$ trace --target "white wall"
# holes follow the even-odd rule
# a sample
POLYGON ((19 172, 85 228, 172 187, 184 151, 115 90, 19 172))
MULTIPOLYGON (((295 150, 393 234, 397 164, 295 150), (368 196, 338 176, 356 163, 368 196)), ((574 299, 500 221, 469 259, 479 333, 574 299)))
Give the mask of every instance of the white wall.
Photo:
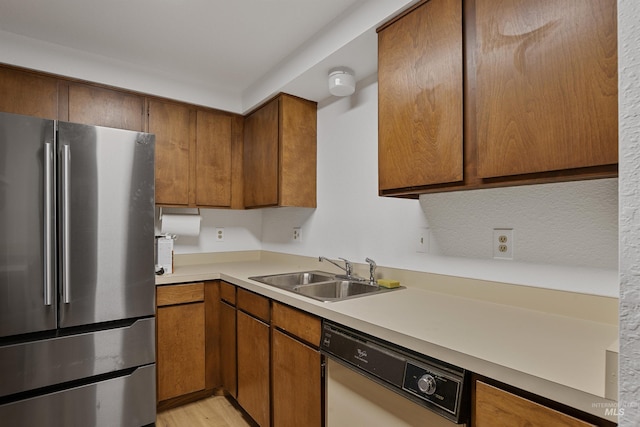
POLYGON ((640 241, 640 53, 637 48, 640 44, 640 28, 637 18, 640 14, 640 4, 635 0, 618 0, 618 11, 619 85, 619 117, 620 151, 619 155, 620 173, 620 297, 620 334, 619 411, 624 413, 619 419, 619 426, 624 427, 640 426, 640 241))
MULTIPOLYGON (((200 232, 198 236, 179 236, 174 243, 174 253, 179 254, 239 251, 256 250, 261 250, 262 220, 262 212, 258 210, 247 210, 201 209, 200 213, 201 217, 200 232), (223 241, 216 239, 216 228, 223 228, 223 241)), ((156 208, 156 234, 161 232, 162 223, 159 219, 159 210, 156 208)), ((185 213, 184 210, 167 208, 162 213, 185 213)), ((192 214, 196 213, 194 209, 190 209, 187 213, 192 214)))
POLYGON ((363 264, 366 256, 375 259, 379 265, 505 282, 613 296, 618 296, 617 258, 617 179, 612 179, 424 195, 419 201, 378 197, 377 176, 377 81, 374 75, 359 84, 356 94, 346 99, 331 98, 320 104, 318 111, 318 209, 268 209, 263 212, 262 249, 313 256, 344 257, 363 264), (515 229, 514 261, 494 260, 492 249, 493 228, 508 227, 515 229), (430 251, 426 254, 416 252, 419 229, 423 227, 430 228, 430 251), (292 243, 292 227, 302 227, 302 243, 292 243))

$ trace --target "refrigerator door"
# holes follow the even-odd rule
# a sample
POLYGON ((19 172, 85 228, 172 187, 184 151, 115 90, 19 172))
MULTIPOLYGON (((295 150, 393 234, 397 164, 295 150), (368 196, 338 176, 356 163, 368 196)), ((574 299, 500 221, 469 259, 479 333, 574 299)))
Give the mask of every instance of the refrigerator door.
POLYGON ((152 134, 58 122, 59 247, 60 315, 60 327, 65 327, 153 315, 155 289, 154 258, 154 138, 152 134))
POLYGON ((55 227, 54 211, 45 209, 47 204, 53 205, 55 198, 53 192, 54 122, 32 117, 0 113, 0 337, 52 329, 56 329, 56 295, 54 286, 55 274, 55 246, 53 242, 55 227))

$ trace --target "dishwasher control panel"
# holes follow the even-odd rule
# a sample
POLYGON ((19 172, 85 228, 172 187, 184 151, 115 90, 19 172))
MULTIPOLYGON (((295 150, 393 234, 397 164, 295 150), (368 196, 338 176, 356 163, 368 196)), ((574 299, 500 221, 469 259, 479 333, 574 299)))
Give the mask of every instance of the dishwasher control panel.
POLYGON ((420 398, 427 400, 452 414, 456 414, 459 394, 462 384, 462 378, 458 378, 436 368, 432 366, 424 366, 407 361, 405 365, 405 371, 403 384, 402 388, 420 398))

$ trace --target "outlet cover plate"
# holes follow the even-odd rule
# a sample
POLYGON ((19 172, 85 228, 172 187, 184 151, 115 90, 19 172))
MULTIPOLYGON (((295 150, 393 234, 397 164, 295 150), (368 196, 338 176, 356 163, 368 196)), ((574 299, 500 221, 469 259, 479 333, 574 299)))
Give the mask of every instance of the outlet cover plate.
POLYGON ((499 259, 512 260, 514 251, 514 234, 512 228, 494 228, 493 231, 493 259, 499 259))

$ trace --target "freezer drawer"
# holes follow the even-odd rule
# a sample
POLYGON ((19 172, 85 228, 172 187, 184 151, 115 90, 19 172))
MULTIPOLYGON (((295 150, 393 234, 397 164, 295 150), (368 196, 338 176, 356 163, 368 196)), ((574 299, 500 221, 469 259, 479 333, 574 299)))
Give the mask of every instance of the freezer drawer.
MULTIPOLYGON (((0 397, 93 376, 131 368, 155 362, 155 318, 139 319, 129 326, 43 340, 28 342, 0 347, 0 397)), ((148 392, 153 394, 153 389, 148 392)))
POLYGON ((155 398, 155 364, 136 369, 132 374, 32 398, 0 406, 0 415, 3 425, 19 426, 58 427, 85 427, 89 426, 104 427, 138 427, 154 423, 156 415, 155 398))

